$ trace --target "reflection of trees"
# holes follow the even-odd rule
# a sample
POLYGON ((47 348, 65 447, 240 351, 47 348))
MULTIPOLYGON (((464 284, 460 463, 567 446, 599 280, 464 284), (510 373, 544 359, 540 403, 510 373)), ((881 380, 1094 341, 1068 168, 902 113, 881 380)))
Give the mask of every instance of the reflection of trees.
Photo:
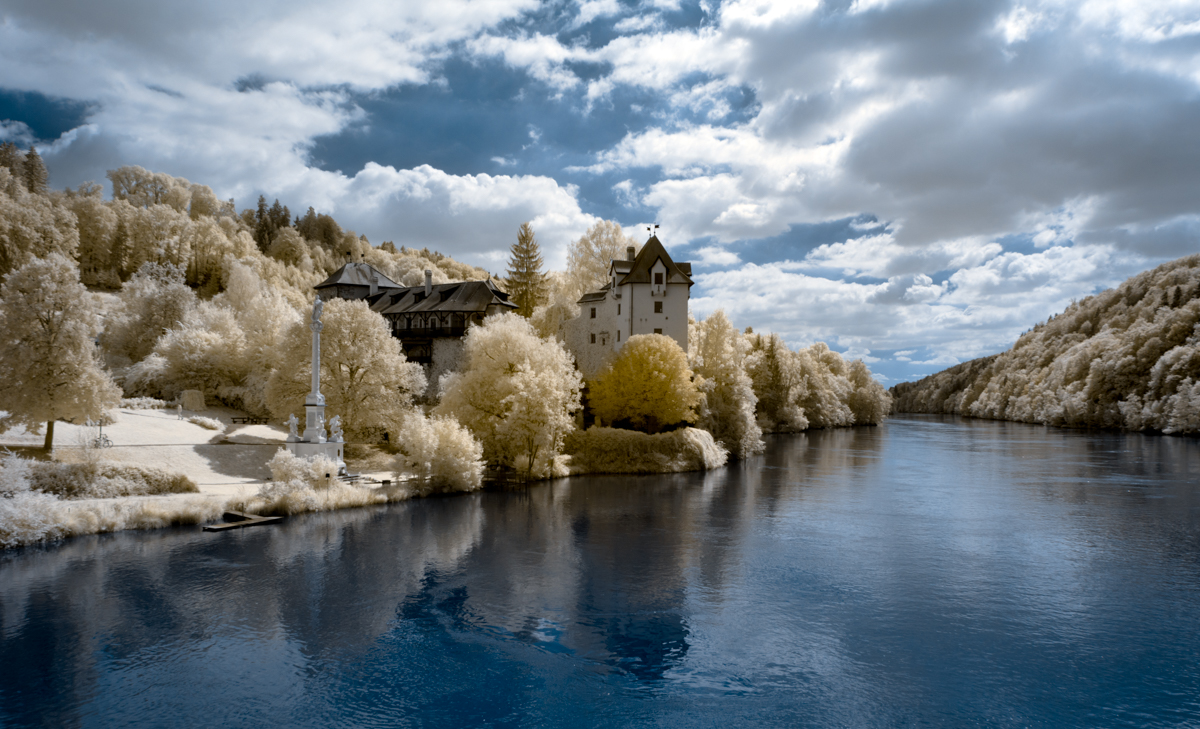
MULTIPOLYGON (((200 685, 278 709, 319 714, 346 698, 359 710, 379 704, 460 726, 537 710, 554 691, 558 707, 588 697, 596 679, 617 687, 647 683, 722 680, 732 674, 773 681, 800 671, 820 682, 871 681, 860 667, 900 659, 920 667, 945 653, 944 643, 906 644, 904 636, 927 633, 971 641, 930 610, 879 611, 879 606, 962 605, 962 616, 1030 614, 1052 622, 1105 598, 1091 578, 1117 574, 1106 562, 1186 572, 1195 553, 1190 522, 1180 517, 1200 496, 1187 482, 1200 468, 1194 441, 1134 434, 1073 432, 1000 422, 923 417, 895 425, 769 437, 767 453, 707 474, 573 478, 529 487, 292 518, 283 525, 217 535, 182 529, 74 539, 57 546, 0 554, 0 724, 78 725, 111 694, 131 704, 152 694, 175 713, 193 705, 200 685), (129 683, 133 675, 151 676, 153 688, 129 683), (1079 545, 1117 545, 1106 551, 1079 545)), ((943 680, 914 668, 907 676, 920 684, 943 680)))
MULTIPOLYGON (((290 518, 282 525, 212 535, 191 528, 79 538, 45 548, 6 553, 0 566, 0 713, 0 719, 18 724, 34 721, 56 726, 79 725, 79 704, 107 698, 98 689, 104 673, 145 662, 161 681, 180 685, 178 701, 187 704, 192 681, 184 661, 161 662, 176 651, 240 640, 267 652, 282 640, 298 647, 304 656, 319 656, 331 643, 340 655, 366 649, 387 629, 399 602, 418 589, 427 572, 453 569, 478 539, 483 521, 478 495, 290 518)), ((214 681, 240 683, 243 690, 279 679, 243 662, 218 668, 214 681)))

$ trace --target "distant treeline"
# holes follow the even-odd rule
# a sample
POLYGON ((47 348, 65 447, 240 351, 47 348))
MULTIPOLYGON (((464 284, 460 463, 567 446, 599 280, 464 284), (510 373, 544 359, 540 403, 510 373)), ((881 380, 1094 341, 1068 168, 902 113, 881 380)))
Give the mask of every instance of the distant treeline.
POLYGON ((1181 433, 1200 433, 1200 255, 1191 255, 1141 273, 1117 287, 1082 300, 1021 336, 1010 351, 967 362, 915 382, 893 386, 894 412, 945 413, 1072 427, 1101 427, 1181 433))

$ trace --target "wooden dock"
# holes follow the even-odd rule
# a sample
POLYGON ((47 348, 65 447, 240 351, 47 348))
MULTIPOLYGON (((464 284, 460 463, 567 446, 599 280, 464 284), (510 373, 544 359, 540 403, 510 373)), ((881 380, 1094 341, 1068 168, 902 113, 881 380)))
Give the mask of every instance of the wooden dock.
POLYGON ((239 512, 226 511, 223 515, 224 523, 207 525, 203 526, 203 531, 222 531, 260 525, 275 523, 285 519, 281 516, 261 516, 239 512))

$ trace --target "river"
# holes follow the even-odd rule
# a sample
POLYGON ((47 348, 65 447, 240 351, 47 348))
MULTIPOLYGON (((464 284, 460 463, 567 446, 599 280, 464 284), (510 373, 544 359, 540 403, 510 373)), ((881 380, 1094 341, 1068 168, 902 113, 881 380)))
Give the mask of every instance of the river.
POLYGON ((454 727, 481 726, 599 727, 1200 726, 1200 441, 1188 438, 1071 430, 942 416, 910 416, 880 426, 770 437, 765 455, 713 472, 661 476, 571 478, 514 491, 481 493, 289 518, 284 524, 215 534, 189 528, 95 536, 0 554, 0 726, 107 727, 454 727))

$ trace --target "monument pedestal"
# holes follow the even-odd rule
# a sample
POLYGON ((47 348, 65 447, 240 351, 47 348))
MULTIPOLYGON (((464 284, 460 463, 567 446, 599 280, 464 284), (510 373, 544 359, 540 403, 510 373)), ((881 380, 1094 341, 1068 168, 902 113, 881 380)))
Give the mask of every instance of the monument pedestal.
POLYGON ((306 458, 316 456, 323 456, 332 460, 337 464, 339 473, 343 473, 345 469, 344 456, 344 443, 334 442, 315 443, 300 441, 286 443, 287 449, 294 455, 301 458, 306 458))

